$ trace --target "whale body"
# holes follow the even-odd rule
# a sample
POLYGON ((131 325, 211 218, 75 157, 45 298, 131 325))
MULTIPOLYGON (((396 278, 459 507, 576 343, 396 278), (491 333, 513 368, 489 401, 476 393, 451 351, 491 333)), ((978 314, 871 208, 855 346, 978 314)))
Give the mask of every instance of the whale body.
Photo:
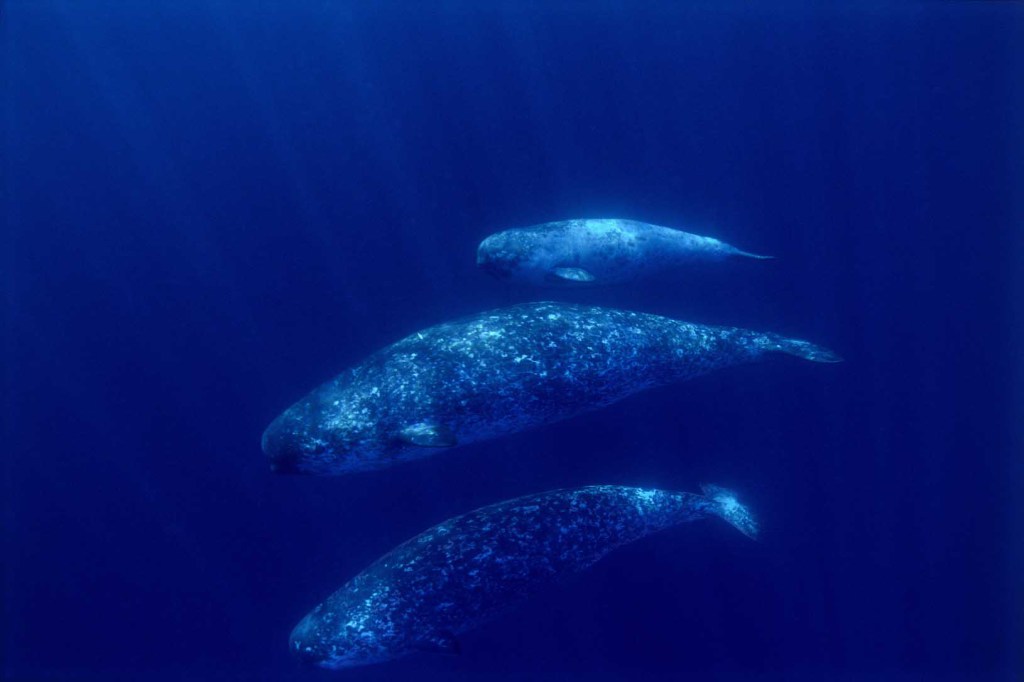
POLYGON ((716 261, 732 257, 771 258, 745 252, 716 239, 679 230, 626 219, 582 219, 553 222, 528 227, 510 229, 489 236, 478 246, 477 265, 500 279, 541 286, 617 284, 652 275, 695 261, 716 261))
POLYGON ((730 491, 713 486, 703 486, 703 495, 618 486, 592 486, 527 496, 488 506, 446 521, 405 542, 369 566, 313 610, 293 629, 289 648, 304 661, 333 669, 382 662, 418 651, 458 653, 458 635, 482 623, 563 576, 586 569, 615 548, 679 523, 715 516, 721 517, 752 538, 756 536, 758 524, 730 491))
POLYGON ((513 433, 603 407, 647 388, 696 377, 722 367, 756 360, 770 353, 783 353, 818 362, 839 361, 832 352, 807 342, 749 330, 686 323, 656 315, 562 303, 529 303, 496 310, 425 329, 381 350, 306 396, 275 419, 263 434, 262 447, 278 473, 333 474, 378 469, 461 445, 513 433))

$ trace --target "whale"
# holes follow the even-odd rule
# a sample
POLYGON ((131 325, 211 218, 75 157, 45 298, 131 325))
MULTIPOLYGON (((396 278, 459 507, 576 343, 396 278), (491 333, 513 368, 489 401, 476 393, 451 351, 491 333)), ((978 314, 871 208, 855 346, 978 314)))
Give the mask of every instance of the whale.
POLYGON ((506 230, 486 237, 477 248, 477 264, 481 269, 502 280, 537 286, 574 286, 613 285, 640 279, 700 261, 717 261, 737 257, 765 260, 773 257, 748 253, 719 240, 670 228, 627 219, 574 219, 506 230))
POLYGON ((333 669, 380 663, 416 652, 459 653, 459 635, 508 610, 542 588, 566 576, 583 571, 616 548, 675 525, 704 518, 720 517, 751 538, 758 536, 758 523, 731 491, 715 486, 702 486, 703 495, 624 486, 600 485, 535 494, 487 506, 437 525, 393 549, 362 571, 305 616, 291 632, 289 649, 304 662, 333 669))
POLYGON ((502 308, 424 329, 382 349, 309 393, 273 420, 262 436, 262 448, 275 472, 322 475, 377 470, 483 440, 507 435, 605 407, 647 388, 702 376, 716 369, 752 361, 778 352, 816 362, 836 362, 841 359, 829 350, 800 339, 730 327, 693 324, 651 314, 567 303, 539 302, 502 308))

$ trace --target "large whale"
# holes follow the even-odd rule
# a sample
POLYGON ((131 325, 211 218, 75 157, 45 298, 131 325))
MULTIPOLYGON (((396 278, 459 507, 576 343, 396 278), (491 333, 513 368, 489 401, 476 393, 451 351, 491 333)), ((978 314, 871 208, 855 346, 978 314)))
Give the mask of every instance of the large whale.
POLYGON ((282 473, 332 474, 378 469, 453 447, 550 423, 605 406, 650 387, 699 376, 722 367, 755 360, 769 353, 783 353, 818 362, 837 362, 837 355, 808 342, 742 329, 691 324, 649 314, 558 303, 531 303, 500 309, 428 328, 381 350, 306 396, 275 419, 263 434, 262 445, 275 471, 282 473))
POLYGON ((529 227, 509 229, 492 235, 483 240, 478 248, 477 263, 481 268, 499 278, 536 285, 601 285, 621 283, 675 268, 690 262, 720 260, 735 256, 762 259, 771 258, 745 252, 716 239, 632 220, 616 219, 583 219, 552 222, 529 227))
POLYGON ((390 551, 356 576, 305 617, 291 632, 290 649, 303 660, 333 669, 381 662, 418 651, 459 652, 458 635, 485 621, 562 576, 586 569, 615 548, 676 524, 712 516, 721 517, 750 537, 757 536, 756 521, 728 490, 704 485, 702 495, 618 486, 593 486, 532 495, 488 506, 442 523, 390 551))

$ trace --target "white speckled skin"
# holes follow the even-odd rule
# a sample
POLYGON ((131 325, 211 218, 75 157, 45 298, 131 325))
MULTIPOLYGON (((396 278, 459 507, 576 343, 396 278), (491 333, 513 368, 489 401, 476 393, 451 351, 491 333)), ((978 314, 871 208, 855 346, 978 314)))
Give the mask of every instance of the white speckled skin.
POLYGON ((302 659, 327 668, 341 668, 385 661, 419 650, 437 650, 436 641, 457 645, 454 636, 482 623, 563 576, 586 569, 613 549, 662 529, 687 521, 718 515, 733 524, 735 511, 726 511, 724 500, 747 515, 748 523, 738 527, 750 536, 756 534, 756 525, 731 494, 715 488, 723 498, 618 486, 594 486, 532 495, 488 506, 446 521, 400 545, 368 567, 306 616, 292 631, 290 649, 302 659))
POLYGON ((436 425, 461 445, 568 418, 610 404, 649 387, 695 377, 721 367, 754 360, 767 352, 783 352, 818 361, 835 361, 835 356, 806 342, 735 328, 696 325, 648 314, 561 303, 536 303, 519 305, 428 328, 391 345, 312 392, 278 417, 263 435, 263 447, 276 471, 287 473, 333 474, 376 469, 439 452, 444 448, 416 446, 403 439, 403 432, 436 425))
POLYGON ((762 259, 766 257, 746 253, 716 239, 632 220, 616 219, 582 219, 554 222, 503 231, 487 237, 478 247, 477 265, 500 279, 540 286, 596 286, 622 283, 664 271, 695 261, 714 261, 736 256, 762 259), (593 277, 584 281, 557 276, 558 268, 580 269, 593 277))

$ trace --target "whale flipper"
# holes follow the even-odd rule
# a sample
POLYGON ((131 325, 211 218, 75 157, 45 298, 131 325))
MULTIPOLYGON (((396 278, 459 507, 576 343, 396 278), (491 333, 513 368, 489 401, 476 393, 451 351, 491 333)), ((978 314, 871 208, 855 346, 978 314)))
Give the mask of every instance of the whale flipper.
POLYGON ((461 644, 453 633, 446 631, 439 631, 420 639, 417 643, 417 649, 425 653, 437 653, 449 655, 457 655, 461 653, 461 644))
POLYGON ((400 439, 410 444, 422 447, 446 448, 457 446, 457 441, 452 431, 448 428, 442 425, 431 423, 417 423, 404 428, 400 433, 400 439))
POLYGON ((591 283, 596 281, 596 277, 584 269, 575 267, 556 267, 551 270, 550 274, 553 278, 569 282, 582 283, 591 283))
POLYGON ((715 485, 701 484, 701 489, 704 495, 715 504, 713 512, 732 525, 745 535, 753 539, 757 538, 759 530, 757 522, 749 510, 737 500, 735 493, 727 489, 715 485))

